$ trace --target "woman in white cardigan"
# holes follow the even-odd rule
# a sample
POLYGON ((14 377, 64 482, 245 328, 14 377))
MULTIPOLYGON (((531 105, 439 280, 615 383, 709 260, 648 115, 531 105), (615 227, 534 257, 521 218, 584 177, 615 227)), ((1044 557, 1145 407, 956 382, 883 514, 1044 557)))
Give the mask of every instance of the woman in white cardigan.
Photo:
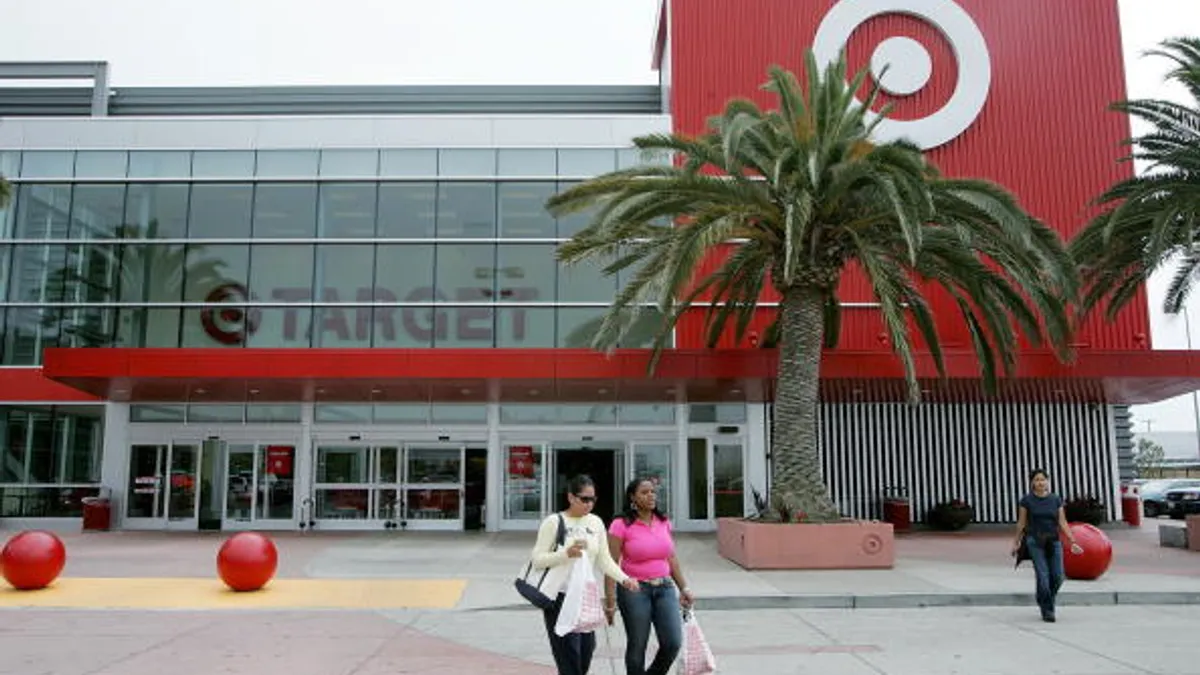
POLYGON ((607 528, 601 519, 591 512, 596 502, 595 484, 589 476, 579 475, 569 481, 567 490, 568 508, 561 512, 550 515, 541 524, 531 557, 533 568, 550 570, 542 586, 543 592, 550 596, 557 595, 555 604, 544 611, 545 626, 559 675, 587 675, 595 649, 595 633, 570 633, 561 637, 556 634, 555 627, 564 599, 564 588, 573 560, 586 554, 592 557, 599 573, 609 576, 631 592, 638 592, 640 585, 623 572, 611 556, 606 538, 607 528), (566 534, 563 547, 558 547, 557 540, 560 516, 565 524, 566 534))

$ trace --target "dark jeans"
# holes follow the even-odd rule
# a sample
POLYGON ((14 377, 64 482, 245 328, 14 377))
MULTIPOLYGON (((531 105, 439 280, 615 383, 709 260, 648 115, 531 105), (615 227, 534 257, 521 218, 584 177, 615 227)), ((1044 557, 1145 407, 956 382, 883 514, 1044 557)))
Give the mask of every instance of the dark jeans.
POLYGON ((679 654, 682 642, 682 618, 678 592, 673 584, 653 586, 642 582, 640 593, 631 593, 618 585, 617 599, 627 637, 625 661, 627 675, 666 675, 679 654), (651 626, 653 626, 659 647, 650 667, 645 666, 646 653, 649 641, 651 626))
POLYGON ((1045 547, 1039 546, 1033 537, 1029 536, 1026 540, 1035 571, 1036 579, 1036 599, 1043 616, 1054 617, 1056 595, 1062 585, 1065 576, 1064 567, 1062 542, 1056 538, 1045 547))
POLYGON ((555 627, 566 594, 559 594, 554 605, 549 609, 544 611, 545 624, 554 659, 559 675, 587 675, 593 658, 596 642, 594 633, 571 633, 560 637, 555 632, 555 627))

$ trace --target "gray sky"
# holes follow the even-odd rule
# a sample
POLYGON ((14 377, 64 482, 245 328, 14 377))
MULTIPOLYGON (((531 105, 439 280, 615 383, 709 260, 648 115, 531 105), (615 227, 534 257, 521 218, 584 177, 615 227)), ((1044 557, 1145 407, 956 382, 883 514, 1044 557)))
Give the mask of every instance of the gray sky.
MULTIPOLYGON (((111 63, 112 86, 249 85, 253 84, 652 83, 657 79, 649 64, 658 0, 361 0, 206 0, 0 0, 0 60, 105 60, 111 63)), ((1130 96, 1179 98, 1179 92, 1161 87, 1164 62, 1139 57, 1167 36, 1200 35, 1200 0, 1120 0, 1130 96)), ((1154 429, 1196 430, 1190 396, 1134 411, 1140 419, 1152 419, 1154 429)), ((1164 316, 1152 305, 1153 339, 1157 348, 1185 348, 1184 320, 1164 316)), ((1194 345, 1200 349, 1200 302, 1195 301, 1190 312, 1194 345)), ((1152 298, 1160 298, 1165 281, 1151 283, 1152 298)))

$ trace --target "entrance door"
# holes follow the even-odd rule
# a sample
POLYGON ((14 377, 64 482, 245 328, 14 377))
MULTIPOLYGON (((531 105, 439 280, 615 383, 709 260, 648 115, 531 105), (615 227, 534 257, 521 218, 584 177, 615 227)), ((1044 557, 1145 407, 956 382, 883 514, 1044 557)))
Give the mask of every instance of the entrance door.
POLYGON ((555 443, 553 447, 552 474, 553 478, 548 510, 552 513, 565 508, 568 483, 574 476, 587 475, 594 481, 597 501, 592 512, 607 524, 611 522, 613 516, 623 508, 625 467, 623 444, 587 443, 555 443))
POLYGON ((225 446, 223 473, 224 483, 222 528, 229 530, 262 529, 291 529, 294 524, 294 484, 295 446, 290 444, 248 443, 231 443, 225 446))
POLYGON ((712 522, 723 517, 745 517, 747 510, 746 495, 744 485, 744 444, 739 437, 693 437, 688 439, 688 520, 712 522))
POLYGON ((176 442, 156 444, 136 444, 131 446, 126 521, 126 526, 132 529, 169 529, 194 530, 198 528, 201 475, 202 446, 197 442, 176 442))
POLYGON ((402 446, 394 444, 321 444, 317 446, 314 482, 314 512, 322 527, 328 529, 390 529, 394 527, 442 530, 462 530, 464 522, 464 446, 433 443, 402 446))

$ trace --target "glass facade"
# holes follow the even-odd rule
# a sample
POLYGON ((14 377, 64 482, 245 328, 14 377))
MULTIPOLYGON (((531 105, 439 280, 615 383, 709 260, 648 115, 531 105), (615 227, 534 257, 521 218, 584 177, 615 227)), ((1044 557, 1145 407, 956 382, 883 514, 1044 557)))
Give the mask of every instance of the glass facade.
MULTIPOLYGON (((611 149, 455 150, 164 152, 22 152, 14 202, 0 217, 0 292, 4 330, 0 361, 5 365, 36 365, 46 347, 461 347, 585 347, 625 276, 605 276, 598 265, 563 266, 555 258, 556 245, 581 229, 587 216, 554 219, 543 207, 547 198, 589 175, 637 163, 636 151, 611 149)), ((647 346, 649 335, 632 335, 627 346, 647 346)))
POLYGON ((98 495, 103 445, 103 408, 97 407, 0 406, 0 517, 73 517, 82 514, 82 498, 98 495))

